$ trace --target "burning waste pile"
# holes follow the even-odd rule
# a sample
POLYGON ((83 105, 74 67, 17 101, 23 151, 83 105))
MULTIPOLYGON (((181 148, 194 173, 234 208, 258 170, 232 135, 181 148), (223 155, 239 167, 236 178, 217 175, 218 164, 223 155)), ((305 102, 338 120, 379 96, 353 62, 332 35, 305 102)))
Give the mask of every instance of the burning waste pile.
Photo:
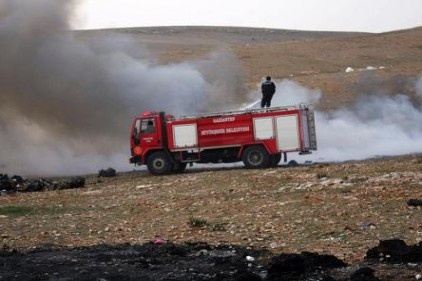
POLYGON ((183 281, 188 280, 238 281, 261 280, 267 281, 284 280, 297 281, 302 280, 349 281, 420 280, 422 256, 422 244, 408 246, 401 240, 392 240, 380 241, 379 246, 368 250, 366 260, 360 265, 349 265, 334 256, 309 252, 280 254, 276 255, 264 249, 256 249, 227 245, 212 246, 206 243, 194 242, 187 242, 183 244, 175 244, 168 241, 160 240, 161 244, 152 242, 141 245, 99 245, 90 247, 57 249, 39 248, 26 253, 22 253, 6 249, 0 250, 0 279, 5 280, 148 280, 158 281, 163 280, 183 281))
POLYGON ((85 186, 85 177, 78 176, 67 179, 54 180, 54 181, 41 178, 34 180, 29 180, 17 175, 10 177, 6 174, 0 174, 0 195, 4 195, 11 194, 18 192, 32 192, 45 191, 56 190, 71 189, 80 188, 85 186))

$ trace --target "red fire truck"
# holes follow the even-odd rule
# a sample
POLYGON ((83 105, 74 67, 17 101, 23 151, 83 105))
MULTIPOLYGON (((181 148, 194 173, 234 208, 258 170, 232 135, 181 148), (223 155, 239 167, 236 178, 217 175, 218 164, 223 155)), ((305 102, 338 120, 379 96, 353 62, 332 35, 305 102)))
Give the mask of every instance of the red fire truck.
POLYGON ((298 106, 280 107, 261 109, 251 109, 238 111, 177 117, 160 112, 145 112, 133 121, 130 140, 131 154, 130 163, 137 165, 145 165, 152 174, 160 175, 175 172, 182 172, 188 164, 197 163, 226 163, 242 161, 247 168, 260 168, 276 166, 284 155, 286 161, 287 152, 297 152, 305 154, 317 149, 314 115, 307 105, 296 105, 298 106))

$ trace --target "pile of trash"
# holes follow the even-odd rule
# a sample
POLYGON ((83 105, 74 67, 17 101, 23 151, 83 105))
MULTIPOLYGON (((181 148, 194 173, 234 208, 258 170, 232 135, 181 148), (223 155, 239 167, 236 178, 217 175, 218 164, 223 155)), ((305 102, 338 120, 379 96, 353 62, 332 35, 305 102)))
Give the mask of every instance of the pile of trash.
POLYGON ((388 240, 381 240, 379 245, 367 251, 365 259, 368 261, 378 261, 386 263, 402 263, 406 262, 413 263, 422 263, 422 241, 415 245, 407 245, 403 240, 397 239, 390 239, 388 240))
POLYGON ((110 167, 106 169, 103 169, 99 170, 98 177, 115 177, 116 175, 116 170, 110 167))
POLYGON ((10 177, 6 174, 0 174, 0 195, 5 195, 14 193, 19 192, 33 192, 55 190, 69 189, 80 188, 85 186, 85 178, 80 176, 73 177, 66 179, 53 180, 49 180, 42 178, 37 179, 33 180, 29 180, 17 175, 10 177))
MULTIPOLYGON (((80 188, 85 186, 85 177, 77 176, 69 178, 52 180, 50 179, 41 178, 29 180, 30 179, 24 179, 22 176, 16 175, 9 177, 8 174, 4 174, 0 173, 0 196, 3 195, 13 194, 17 192, 32 192, 47 191, 56 190, 71 189, 80 188)), ((116 170, 110 167, 108 168, 99 170, 98 177, 116 177, 116 170)))

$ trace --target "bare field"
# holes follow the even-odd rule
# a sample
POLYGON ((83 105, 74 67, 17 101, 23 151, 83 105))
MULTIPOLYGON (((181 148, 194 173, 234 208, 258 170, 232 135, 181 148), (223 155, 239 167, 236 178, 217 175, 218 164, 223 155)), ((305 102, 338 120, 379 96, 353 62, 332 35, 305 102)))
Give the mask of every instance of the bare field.
MULTIPOLYGON (((87 187, 79 189, 29 193, 19 193, 13 196, 0 196, 0 219, 1 243, 4 249, 15 249, 26 251, 40 247, 71 248, 103 244, 112 245, 149 243, 158 235, 164 239, 179 244, 201 241, 213 245, 236 245, 258 249, 266 249, 275 254, 307 251, 333 255, 350 264, 357 264, 363 261, 366 252, 371 248, 377 246, 380 240, 395 238, 403 240, 409 245, 422 241, 421 208, 407 206, 408 199, 422 197, 422 158, 418 156, 405 156, 348 163, 328 164, 317 164, 295 167, 280 166, 275 168, 259 170, 249 170, 241 167, 231 168, 188 169, 185 173, 159 177, 150 175, 143 171, 121 173, 113 178, 87 177, 87 187)), ((384 268, 384 278, 389 271, 384 268)))

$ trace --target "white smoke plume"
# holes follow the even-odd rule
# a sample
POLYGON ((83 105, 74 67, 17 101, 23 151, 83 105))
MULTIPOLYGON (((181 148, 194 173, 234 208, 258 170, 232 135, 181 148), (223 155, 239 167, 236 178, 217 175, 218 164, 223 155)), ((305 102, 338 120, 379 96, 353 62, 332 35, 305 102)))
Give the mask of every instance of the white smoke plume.
MULTIPOLYGON (((203 61, 168 65, 158 65, 145 49, 127 37, 110 35, 100 40, 83 41, 76 39, 68 24, 74 5, 74 1, 56 0, 0 0, 0 173, 51 175, 90 173, 111 166, 118 170, 128 169, 129 150, 128 146, 129 130, 133 118, 143 111, 166 111, 176 115, 191 114, 211 110, 215 107, 229 104, 236 100, 237 93, 226 87, 225 99, 220 102, 212 96, 222 79, 234 80, 236 84, 240 84, 238 73, 222 77, 217 76, 225 65, 216 66, 224 54, 215 53, 203 61)), ((233 65, 233 59, 224 61, 229 65, 233 65)))
POLYGON ((318 113, 318 129, 321 151, 318 153, 323 160, 332 161, 355 159, 362 159, 379 156, 392 155, 397 155, 422 152, 422 125, 420 121, 422 117, 422 113, 421 109, 414 106, 411 102, 408 96, 398 95, 393 97, 385 96, 372 96, 359 99, 356 105, 351 109, 346 109, 335 111, 330 114, 318 113))
MULTIPOLYGON (((316 125, 318 144, 318 150, 309 156, 298 156, 295 160, 334 161, 357 160, 380 156, 386 156, 416 153, 422 153, 422 108, 408 96, 398 93, 392 96, 382 94, 382 89, 377 89, 374 94, 361 95, 353 106, 328 112, 316 111, 316 125)), ((277 90, 272 102, 272 106, 282 106, 303 103, 317 104, 321 94, 319 90, 310 90, 292 81, 285 80, 276 82, 277 90)), ((414 84, 416 94, 422 99, 422 76, 414 84)))

